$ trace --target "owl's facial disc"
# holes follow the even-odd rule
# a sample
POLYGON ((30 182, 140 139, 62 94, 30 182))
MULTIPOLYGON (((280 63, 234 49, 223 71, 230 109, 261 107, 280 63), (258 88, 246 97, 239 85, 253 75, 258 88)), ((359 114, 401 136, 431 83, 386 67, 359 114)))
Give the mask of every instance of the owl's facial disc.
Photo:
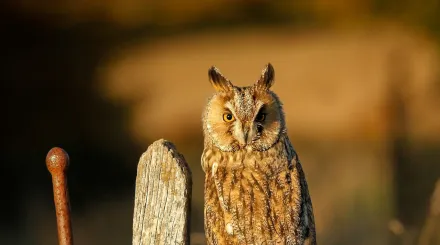
POLYGON ((248 87, 242 88, 234 87, 233 90, 227 93, 220 93, 213 96, 209 103, 206 115, 206 128, 213 143, 219 148, 224 151, 234 151, 245 148, 260 151, 264 151, 270 148, 278 139, 284 125, 281 112, 281 106, 275 95, 269 91, 257 91, 252 87, 248 87))

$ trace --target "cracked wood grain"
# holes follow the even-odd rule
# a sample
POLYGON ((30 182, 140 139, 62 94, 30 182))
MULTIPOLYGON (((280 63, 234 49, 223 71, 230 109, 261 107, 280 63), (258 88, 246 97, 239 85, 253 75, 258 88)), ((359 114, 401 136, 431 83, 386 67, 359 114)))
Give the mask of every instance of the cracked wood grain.
POLYGON ((170 142, 162 139, 153 143, 141 157, 138 164, 136 182, 134 215, 133 216, 133 234, 132 245, 155 244, 189 244, 189 226, 191 193, 192 183, 190 170, 183 156, 177 152, 176 147, 170 142))

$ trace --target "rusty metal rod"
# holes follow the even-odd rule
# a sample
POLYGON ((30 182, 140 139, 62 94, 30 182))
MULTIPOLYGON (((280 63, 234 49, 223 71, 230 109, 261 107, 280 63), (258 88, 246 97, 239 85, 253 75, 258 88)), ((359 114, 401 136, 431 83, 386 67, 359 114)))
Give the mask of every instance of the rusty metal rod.
POLYGON ((46 164, 48 169, 52 176, 53 189, 54 195, 54 200, 57 220, 57 224, 59 245, 73 245, 73 240, 71 224, 70 211, 70 207, 66 173, 69 163, 69 157, 67 153, 62 149, 57 147, 53 147, 48 153, 46 159, 46 164))

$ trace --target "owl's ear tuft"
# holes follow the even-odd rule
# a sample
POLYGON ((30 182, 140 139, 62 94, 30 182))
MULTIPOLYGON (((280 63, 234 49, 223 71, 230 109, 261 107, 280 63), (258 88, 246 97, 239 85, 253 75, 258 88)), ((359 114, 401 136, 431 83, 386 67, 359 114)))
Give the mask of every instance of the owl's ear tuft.
POLYGON ((212 66, 209 70, 208 73, 209 79, 212 85, 217 92, 223 91, 224 92, 230 91, 233 87, 232 83, 220 73, 220 72, 216 67, 212 66))
POLYGON ((274 83, 275 74, 273 66, 272 66, 269 62, 263 70, 260 79, 256 82, 255 87, 258 89, 265 90, 269 90, 270 88, 274 83))

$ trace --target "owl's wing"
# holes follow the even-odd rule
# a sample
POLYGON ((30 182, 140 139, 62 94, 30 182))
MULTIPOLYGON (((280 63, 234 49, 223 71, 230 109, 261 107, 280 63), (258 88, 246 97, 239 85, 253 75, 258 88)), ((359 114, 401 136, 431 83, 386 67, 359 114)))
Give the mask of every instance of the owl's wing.
POLYGON ((298 173, 301 189, 301 199, 302 201, 301 206, 302 210, 301 221, 306 226, 305 235, 305 244, 310 245, 316 245, 316 234, 314 217, 312 203, 309 193, 308 186, 305 175, 300 162, 298 155, 294 149, 288 138, 286 140, 286 148, 289 158, 289 163, 290 161, 289 169, 295 168, 298 173))
POLYGON ((316 234, 314 217, 312 204, 308 189, 306 178, 299 160, 297 156, 297 161, 296 166, 300 179, 301 188, 302 202, 303 216, 306 229, 305 234, 306 241, 305 244, 312 245, 316 245, 316 234))

